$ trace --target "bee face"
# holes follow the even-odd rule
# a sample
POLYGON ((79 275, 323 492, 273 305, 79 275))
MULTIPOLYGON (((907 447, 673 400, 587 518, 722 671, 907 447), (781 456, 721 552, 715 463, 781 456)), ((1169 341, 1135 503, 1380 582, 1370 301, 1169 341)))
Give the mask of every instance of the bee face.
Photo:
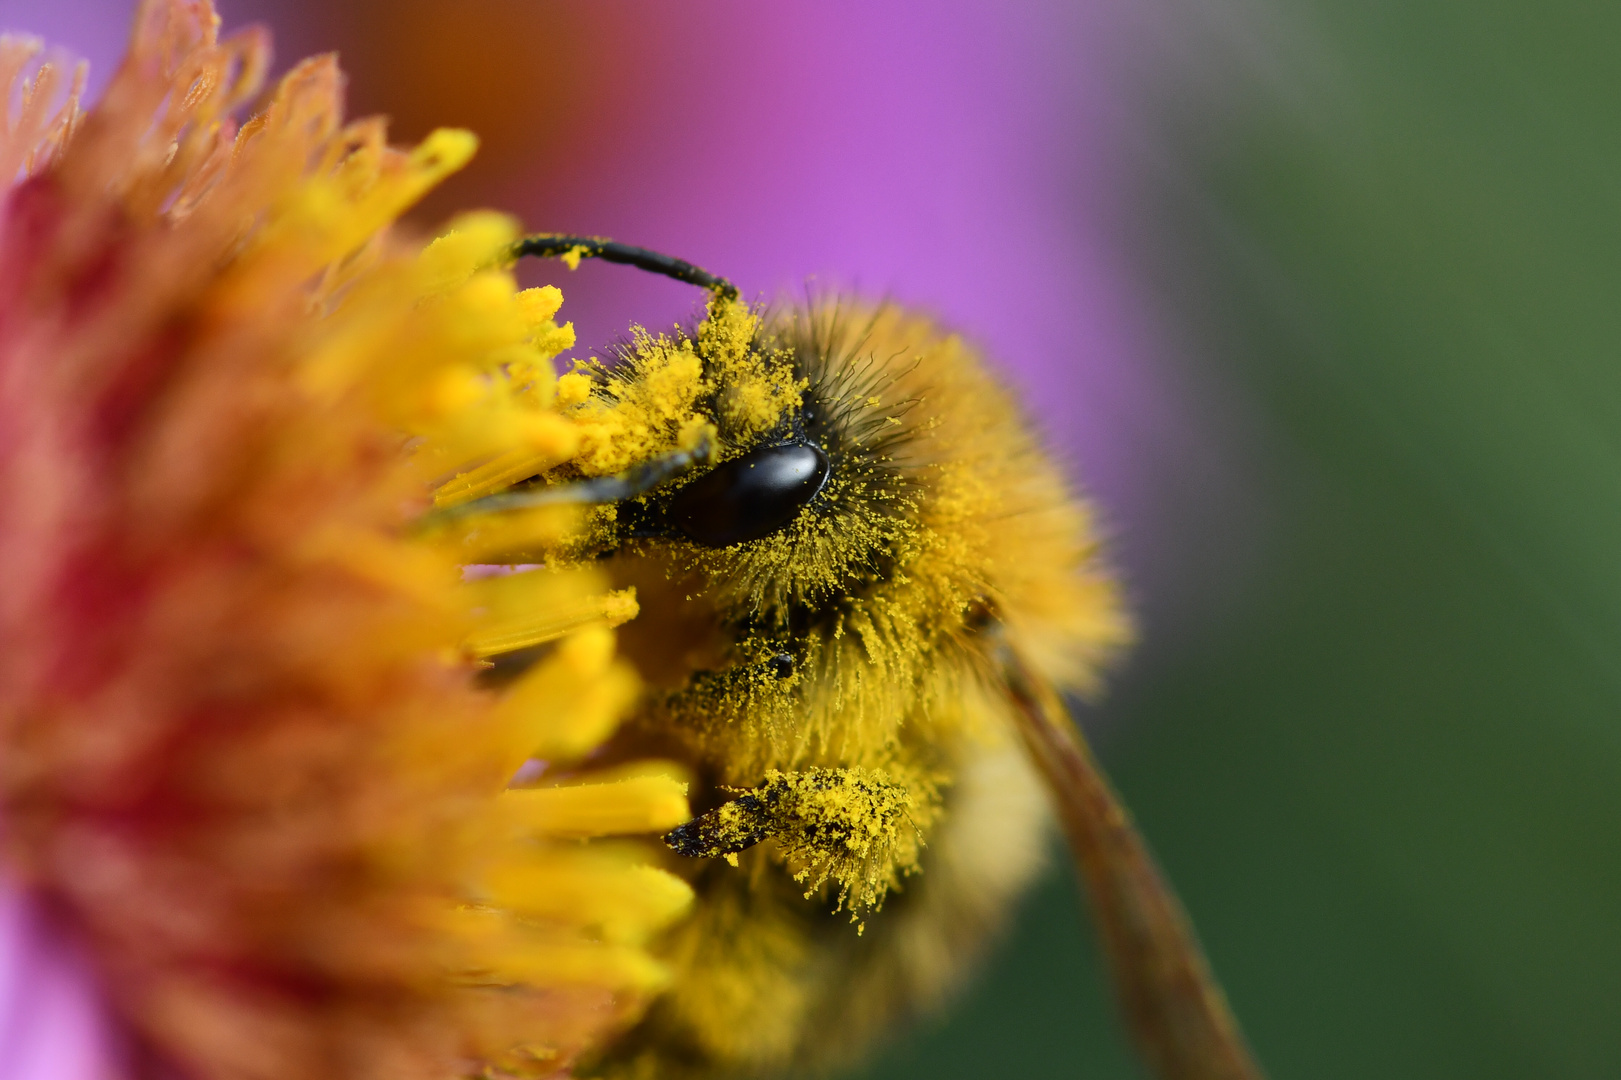
MULTIPOLYGON (((831 305, 765 319, 739 304, 716 306, 694 334, 677 340, 636 337, 584 409, 616 437, 627 428, 646 440, 643 456, 656 454, 705 429, 717 449, 714 466, 613 508, 613 526, 602 528, 600 546, 663 559, 669 574, 702 578, 702 590, 732 626, 779 635, 829 617, 850 597, 868 591, 893 570, 916 526, 914 510, 918 476, 904 446, 917 432, 901 419, 915 405, 899 379, 911 362, 898 355, 879 361, 862 345, 877 312, 843 312, 831 305), (636 416, 638 423, 610 424, 612 416, 636 416), (647 425, 638 418, 657 416, 661 427, 647 425)), ((618 452, 601 455, 616 465, 628 456, 618 452)))

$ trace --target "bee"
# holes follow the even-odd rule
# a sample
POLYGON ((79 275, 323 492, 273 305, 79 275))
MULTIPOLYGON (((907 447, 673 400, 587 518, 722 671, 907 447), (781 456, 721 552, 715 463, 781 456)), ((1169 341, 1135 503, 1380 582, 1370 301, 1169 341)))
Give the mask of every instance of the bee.
POLYGON ((584 365, 558 380, 559 403, 581 429, 581 449, 567 462, 462 505, 471 514, 571 502, 587 508, 584 530, 564 547, 525 556, 545 561, 594 560, 636 596, 640 614, 620 629, 620 645, 650 689, 594 765, 659 756, 687 770, 696 817, 664 836, 670 865, 697 893, 696 910, 658 948, 674 979, 645 1015, 579 1071, 604 1078, 694 1078, 824 1069, 847 1062, 898 1022, 937 1003, 1037 871, 1053 809, 1088 888, 1124 1014, 1150 1064, 1164 1078, 1259 1078, 1182 910, 1065 710, 1062 695, 1088 691, 1131 633, 1085 508, 1041 449, 1007 389, 967 344, 929 319, 894 305, 815 300, 801 307, 764 311, 742 301, 732 283, 679 259, 598 238, 549 234, 523 239, 512 257, 602 258, 694 284, 709 293, 701 320, 669 336, 635 330, 612 366, 584 365))

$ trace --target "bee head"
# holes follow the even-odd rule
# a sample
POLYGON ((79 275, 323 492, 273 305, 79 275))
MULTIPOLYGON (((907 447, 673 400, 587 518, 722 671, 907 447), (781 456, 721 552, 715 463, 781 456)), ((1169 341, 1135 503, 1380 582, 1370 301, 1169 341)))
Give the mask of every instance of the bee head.
POLYGON ((740 300, 731 284, 686 262, 591 237, 545 236, 522 241, 515 254, 600 257, 702 285, 711 295, 697 324, 665 334, 634 329, 611 364, 583 363, 557 380, 556 403, 580 441, 567 461, 467 507, 469 512, 558 501, 589 505, 586 538, 572 551, 580 558, 614 558, 617 574, 643 598, 633 633, 671 643, 699 624, 720 628, 724 655, 672 675, 671 686, 723 679, 726 699, 742 709, 804 691, 808 678, 828 688, 827 710, 847 707, 856 686, 910 686, 943 650, 978 653, 984 612, 1045 628, 1060 680, 1066 682, 1070 640, 1125 638, 1083 514, 996 377, 967 345, 926 318, 890 305, 865 306, 824 299, 767 312, 740 300))
POLYGON ((905 563, 919 531, 919 477, 906 451, 917 430, 903 421, 915 402, 896 378, 913 364, 905 354, 880 360, 869 354, 835 303, 765 313, 734 302, 716 301, 686 342, 640 340, 621 364, 631 384, 607 389, 615 409, 642 398, 679 362, 685 343, 697 359, 693 413, 714 434, 714 461, 614 509, 616 538, 627 550, 661 557, 676 575, 697 576, 726 618, 772 633, 835 616, 852 598, 879 588, 905 563))

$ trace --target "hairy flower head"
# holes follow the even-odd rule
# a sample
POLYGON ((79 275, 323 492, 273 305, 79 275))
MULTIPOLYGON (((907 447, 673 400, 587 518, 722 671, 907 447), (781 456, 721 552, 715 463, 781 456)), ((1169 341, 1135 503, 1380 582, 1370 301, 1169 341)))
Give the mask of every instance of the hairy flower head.
POLYGON ((609 735, 636 693, 635 677, 614 655, 613 625, 636 612, 632 595, 610 593, 593 569, 470 574, 493 553, 560 539, 574 525, 555 511, 425 529, 429 511, 571 459, 583 438, 558 405, 550 359, 573 342, 555 288, 519 290, 500 262, 517 229, 497 215, 466 216, 426 248, 391 231, 393 219, 474 152, 470 134, 440 130, 408 152, 387 147, 381 122, 343 120, 340 74, 330 57, 296 66, 243 124, 235 112, 258 95, 268 53, 258 32, 220 40, 208 0, 148 0, 140 9, 130 51, 96 108, 81 116, 73 88, 23 40, 0 42, 0 85, 13 105, 0 136, 0 530, 0 822, 9 867, 60 910, 91 945, 111 999, 142 1043, 198 1077, 397 1077, 560 1073, 583 1046, 631 1018, 666 976, 641 945, 690 902, 688 886, 651 865, 639 841, 581 841, 664 830, 688 817, 683 783, 654 762, 595 776, 582 760, 609 735), (481 678, 484 660, 519 644, 543 655, 514 679, 481 678), (528 788, 508 788, 520 766, 547 763, 528 788))

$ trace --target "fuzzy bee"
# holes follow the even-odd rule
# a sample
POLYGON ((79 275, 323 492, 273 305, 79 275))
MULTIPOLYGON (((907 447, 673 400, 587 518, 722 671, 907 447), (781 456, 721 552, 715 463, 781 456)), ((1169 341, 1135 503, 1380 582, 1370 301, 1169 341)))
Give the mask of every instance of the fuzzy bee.
MULTIPOLYGON (((1062 708, 1061 694, 1086 691, 1131 633, 1084 508, 1038 445, 1006 389, 965 342, 898 306, 824 303, 768 314, 743 303, 730 283, 681 260, 595 238, 548 235, 523 240, 512 256, 603 257, 708 289, 706 314, 690 331, 660 336, 637 330, 611 366, 585 366, 559 379, 559 402, 582 432, 582 449, 565 464, 463 502, 456 512, 481 514, 567 502, 588 507, 584 529, 565 545, 522 558, 597 561, 636 596, 640 614, 620 629, 620 642, 650 690, 594 766, 659 756, 688 770, 696 818, 667 834, 668 866, 693 884, 697 909, 660 946, 674 984, 582 1073, 607 1077, 707 1077, 822 1068, 848 1060, 899 1019, 935 1003, 1036 871, 1054 806, 1089 889, 1127 1018, 1156 1071, 1170 1078, 1258 1077, 1181 911, 1062 708)), ((525 659, 493 656, 495 674, 525 659)))

